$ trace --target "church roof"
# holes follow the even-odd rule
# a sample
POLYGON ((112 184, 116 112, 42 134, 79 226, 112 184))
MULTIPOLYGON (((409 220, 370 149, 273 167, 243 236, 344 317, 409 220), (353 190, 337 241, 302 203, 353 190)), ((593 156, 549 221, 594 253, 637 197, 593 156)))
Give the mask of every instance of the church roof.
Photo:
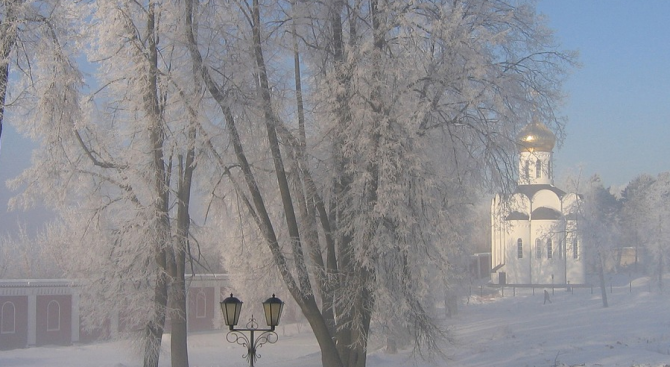
POLYGON ((557 220, 561 218, 562 214, 558 211, 554 209, 546 207, 539 207, 532 212, 532 219, 535 220, 557 220))
POLYGON ((529 220, 529 218, 528 214, 522 213, 518 211, 514 211, 508 215, 508 216, 504 219, 508 221, 513 220, 529 220))
POLYGON ((517 143, 522 151, 529 151, 531 152, 536 151, 551 152, 555 146, 556 138, 552 131, 539 121, 534 121, 523 128, 519 133, 517 137, 517 143))
POLYGON ((563 191, 552 185, 546 184, 537 184, 533 185, 518 185, 514 193, 520 193, 525 195, 526 197, 531 198, 540 190, 549 190, 553 192, 560 198, 561 198, 567 193, 563 191))

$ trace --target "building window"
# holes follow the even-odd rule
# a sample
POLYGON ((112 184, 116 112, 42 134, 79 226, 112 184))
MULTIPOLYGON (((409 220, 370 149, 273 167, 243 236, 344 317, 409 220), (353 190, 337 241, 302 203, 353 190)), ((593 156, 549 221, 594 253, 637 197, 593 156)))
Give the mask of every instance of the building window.
POLYGON ((536 249, 536 257, 537 259, 541 259, 542 258, 541 245, 541 241, 540 239, 536 239, 535 245, 536 249))
POLYGON ((58 302, 52 299, 48 304, 47 309, 47 331, 56 331, 60 330, 60 306, 58 302))
POLYGON ((559 240, 558 245, 558 257, 560 260, 563 256, 563 240, 559 240))
POLYGON ((553 246, 552 239, 548 239, 547 242, 547 258, 550 259, 552 258, 553 254, 553 246))
POLYGON ((0 334, 12 334, 16 331, 15 327, 16 321, 16 311, 14 303, 8 301, 4 302, 0 311, 0 334))
POLYGON ((536 178, 541 178, 542 176, 541 172, 542 170, 542 162, 539 158, 538 160, 537 158, 535 166, 536 174, 536 178))
POLYGON ((525 181, 529 181, 530 179, 530 168, 529 161, 525 161, 524 170, 524 177, 525 181))
POLYGON ((573 259, 578 259, 579 257, 579 253, 578 242, 577 238, 573 238, 572 243, 572 249, 573 259))
POLYGON ((196 318, 204 318, 206 317, 207 305, 207 298, 205 293, 201 290, 197 293, 196 300, 196 318))
POLYGON ((520 258, 518 259, 523 258, 523 243, 521 238, 520 237, 517 241, 517 257, 520 258))

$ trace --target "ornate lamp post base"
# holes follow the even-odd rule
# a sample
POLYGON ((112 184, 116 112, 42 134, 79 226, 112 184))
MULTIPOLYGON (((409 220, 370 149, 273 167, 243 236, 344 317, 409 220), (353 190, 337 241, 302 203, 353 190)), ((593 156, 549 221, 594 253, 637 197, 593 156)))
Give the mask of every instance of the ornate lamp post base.
POLYGON ((259 329, 258 324, 253 316, 252 316, 244 329, 231 329, 226 336, 227 341, 231 343, 235 343, 247 348, 247 353, 242 356, 248 360, 250 366, 254 367, 256 360, 260 358, 261 354, 258 353, 258 349, 267 343, 274 344, 278 339, 278 335, 274 331, 274 327, 270 329, 259 329), (248 337, 242 332, 249 332, 249 337, 248 337), (260 332, 259 336, 255 337, 255 332, 260 332))

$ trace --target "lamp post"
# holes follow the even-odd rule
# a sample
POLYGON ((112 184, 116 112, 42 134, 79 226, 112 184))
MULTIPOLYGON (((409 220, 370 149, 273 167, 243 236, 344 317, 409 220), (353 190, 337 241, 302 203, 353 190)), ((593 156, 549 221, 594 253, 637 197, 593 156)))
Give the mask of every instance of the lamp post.
POLYGON ((273 294, 272 297, 263 302, 263 307, 266 321, 268 328, 259 328, 256 319, 252 316, 247 323, 245 328, 235 329, 239 319, 243 302, 237 298, 231 293, 230 297, 223 300, 220 304, 225 324, 230 327, 226 338, 229 343, 236 343, 247 348, 247 354, 243 355, 249 362, 250 366, 253 367, 256 360, 261 357, 257 352, 258 348, 267 343, 275 343, 278 339, 278 335, 274 332, 275 328, 279 323, 284 303, 273 294), (248 338, 243 332, 250 332, 248 338), (255 337, 256 332, 260 332, 259 336, 255 337))

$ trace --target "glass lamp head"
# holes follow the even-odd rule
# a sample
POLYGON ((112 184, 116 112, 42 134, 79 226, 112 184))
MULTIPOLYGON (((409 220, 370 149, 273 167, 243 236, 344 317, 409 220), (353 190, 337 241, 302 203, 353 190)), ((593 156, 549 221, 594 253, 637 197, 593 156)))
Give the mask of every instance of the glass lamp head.
POLYGON ((283 302, 273 294, 272 297, 267 299, 263 304, 264 311, 267 324, 269 326, 273 329, 279 324, 280 319, 283 308, 284 302, 283 302))
POLYGON ((231 293, 229 297, 220 302, 220 306, 222 311, 224 321, 227 326, 232 330, 238 322, 242 307, 243 302, 237 298, 231 293))

